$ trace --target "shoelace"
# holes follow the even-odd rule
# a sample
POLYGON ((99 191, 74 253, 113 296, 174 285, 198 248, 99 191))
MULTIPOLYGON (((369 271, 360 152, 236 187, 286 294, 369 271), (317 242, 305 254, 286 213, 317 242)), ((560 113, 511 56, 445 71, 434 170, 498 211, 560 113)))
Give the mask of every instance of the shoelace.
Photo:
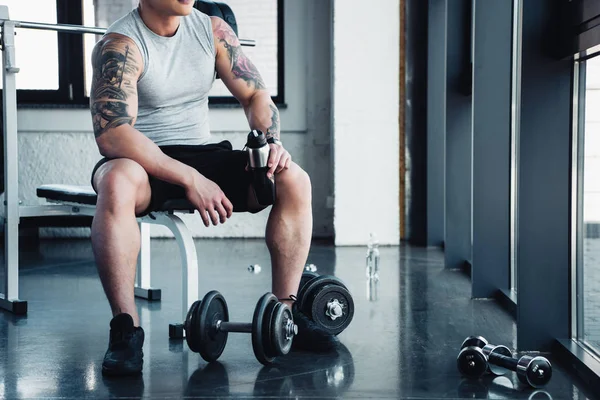
POLYGON ((295 302, 297 301, 297 297, 294 295, 290 295, 290 297, 289 298, 277 299, 280 301, 291 301, 295 302))

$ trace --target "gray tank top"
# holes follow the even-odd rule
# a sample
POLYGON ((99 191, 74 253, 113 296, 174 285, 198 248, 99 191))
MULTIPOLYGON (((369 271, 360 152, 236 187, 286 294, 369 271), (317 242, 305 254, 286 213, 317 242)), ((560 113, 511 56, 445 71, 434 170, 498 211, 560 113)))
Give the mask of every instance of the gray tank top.
POLYGON ((211 138, 208 115, 208 95, 216 76, 215 67, 215 57, 216 53, 210 17, 195 9, 190 15, 181 18, 180 26, 173 37, 164 37, 156 34, 145 25, 136 8, 115 22, 107 29, 107 33, 117 33, 131 38, 139 47, 143 60, 143 71, 138 81, 138 114, 135 127, 159 146, 172 145, 188 145, 207 144, 211 138))

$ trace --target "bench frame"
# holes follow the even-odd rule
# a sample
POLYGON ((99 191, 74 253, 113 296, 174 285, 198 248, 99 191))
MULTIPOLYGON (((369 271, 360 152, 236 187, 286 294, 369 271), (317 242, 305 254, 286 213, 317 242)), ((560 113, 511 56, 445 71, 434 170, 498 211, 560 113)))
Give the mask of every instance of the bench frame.
MULTIPOLYGON (((94 216, 96 209, 94 205, 75 203, 49 201, 48 205, 30 206, 23 206, 18 198, 19 189, 18 158, 16 75, 19 71, 15 64, 15 46, 14 41, 16 22, 9 20, 8 7, 0 5, 0 33, 3 44, 2 53, 4 150, 5 214, 4 218, 5 262, 4 293, 0 293, 0 308, 22 316, 27 313, 27 302, 19 298, 19 224, 21 218, 41 216, 66 216, 81 215, 94 216)), ((138 258, 135 288, 135 296, 151 300, 160 300, 161 294, 160 289, 151 288, 150 242, 150 224, 164 225, 172 231, 179 246, 182 264, 182 321, 184 321, 188 310, 192 303, 198 299, 198 267, 197 254, 192 235, 182 219, 171 211, 153 213, 138 220, 141 236, 141 248, 138 258)), ((181 323, 171 327, 179 327, 179 332, 176 336, 182 337, 181 323)))

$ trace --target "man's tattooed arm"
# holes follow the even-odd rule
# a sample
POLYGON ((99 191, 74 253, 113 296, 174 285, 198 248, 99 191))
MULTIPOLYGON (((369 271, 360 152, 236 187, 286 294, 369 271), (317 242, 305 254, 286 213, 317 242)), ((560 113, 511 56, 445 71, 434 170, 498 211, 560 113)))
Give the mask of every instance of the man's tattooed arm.
POLYGON ((266 136, 267 138, 271 138, 280 139, 280 125, 279 112, 275 105, 271 104, 270 103, 269 108, 270 108, 272 113, 271 120, 271 126, 267 129, 266 136))
POLYGON ((141 65, 139 52, 133 42, 121 38, 107 37, 97 44, 92 54, 93 74, 90 102, 94 131, 96 139, 110 129, 126 124, 133 125, 137 114, 137 79, 140 73, 141 65))
POLYGON ((266 85, 252 61, 243 53, 239 40, 229 25, 221 19, 214 18, 213 21, 213 34, 218 43, 225 48, 228 59, 228 66, 233 76, 233 80, 241 79, 246 82, 247 87, 260 90, 266 89, 266 85))
POLYGON ((280 139, 280 119, 279 112, 273 101, 259 72, 250 59, 244 54, 236 34, 228 24, 220 18, 211 17, 216 51, 216 66, 219 76, 230 91, 240 102, 244 107, 251 129, 258 129, 266 133, 267 138, 273 138, 280 139))

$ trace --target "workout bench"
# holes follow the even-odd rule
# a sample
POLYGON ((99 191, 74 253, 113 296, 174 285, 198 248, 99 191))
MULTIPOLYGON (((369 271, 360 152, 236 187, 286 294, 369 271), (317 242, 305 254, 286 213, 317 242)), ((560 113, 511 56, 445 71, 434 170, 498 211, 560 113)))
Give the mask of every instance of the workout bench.
MULTIPOLYGON (((172 231, 179 247, 182 263, 182 309, 185 315, 193 302, 198 299, 198 269, 197 254, 192 235, 182 219, 174 213, 194 213, 194 207, 186 201, 166 203, 164 208, 138 219, 141 236, 141 249, 138 257, 135 287, 135 296, 149 300, 161 300, 161 290, 151 286, 150 243, 150 224, 164 225, 172 231)), ((37 196, 46 200, 51 205, 21 207, 20 216, 39 215, 81 215, 93 216, 96 208, 97 195, 91 186, 82 186, 49 184, 37 187, 37 196)))
MULTIPOLYGON (((5 210, 4 222, 5 244, 5 293, 0 293, 0 308, 20 315, 27 314, 27 302, 19 298, 19 225, 21 218, 56 216, 94 216, 97 197, 91 186, 80 186, 53 184, 43 185, 37 188, 37 197, 46 200, 47 204, 32 206, 21 205, 18 196, 18 158, 16 76, 20 69, 15 64, 15 28, 37 29, 78 34, 104 34, 106 29, 73 25, 28 22, 9 20, 8 6, 0 6, 0 31, 2 47, 3 99, 5 210)), ((192 235, 181 218, 175 213, 194 213, 194 208, 186 201, 167 203, 164 208, 138 219, 141 235, 141 250, 138 258, 135 288, 136 297, 152 300, 161 300, 161 290, 151 286, 150 252, 150 224, 164 225, 172 231, 179 247, 182 260, 182 322, 186 317, 187 311, 194 301, 198 300, 198 268, 197 255, 192 235)), ((227 5, 208 0, 196 1, 194 6, 204 13, 221 17, 232 26, 237 34, 237 27, 233 13, 227 5)), ((255 46, 255 40, 239 39, 242 46, 255 46)), ((170 328, 177 330, 177 325, 170 328)))

